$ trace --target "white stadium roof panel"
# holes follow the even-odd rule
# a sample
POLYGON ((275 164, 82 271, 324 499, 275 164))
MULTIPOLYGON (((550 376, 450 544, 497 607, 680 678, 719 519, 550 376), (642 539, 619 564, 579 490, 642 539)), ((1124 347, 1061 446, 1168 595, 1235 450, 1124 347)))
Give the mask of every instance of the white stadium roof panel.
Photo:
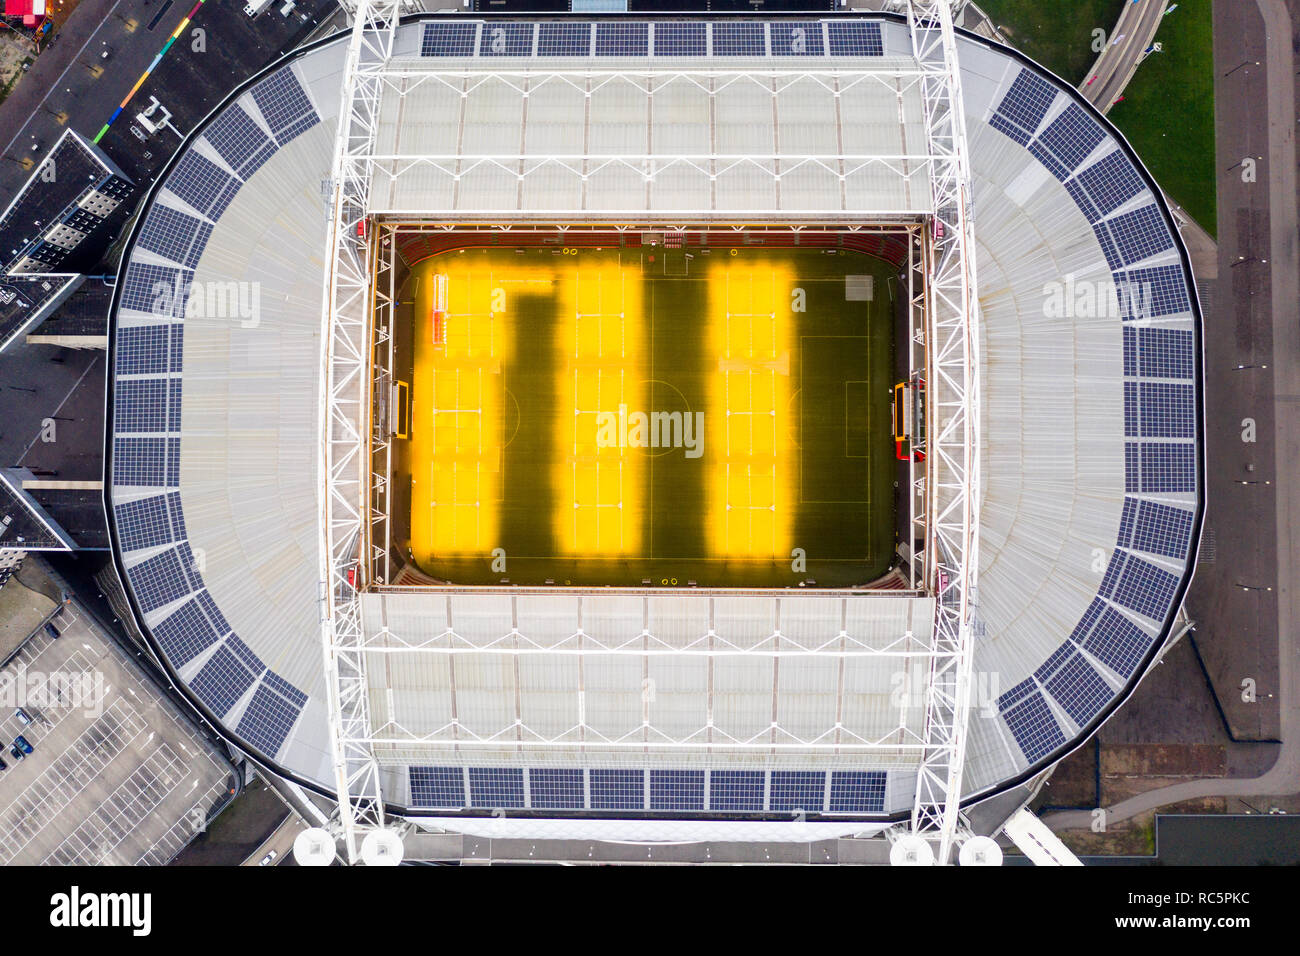
MULTIPOLYGON (((1199 519, 1197 317, 1184 261, 1150 181, 1118 137, 1065 90, 1009 53, 966 36, 959 44, 969 140, 980 291, 981 522, 975 700, 966 765, 966 794, 990 792, 1054 758, 1127 689, 1162 636, 1188 575, 1199 519), (1091 283, 1107 307, 1092 315, 1054 315, 1044 303, 1065 282, 1091 283), (1156 290, 1139 315, 1122 315, 1115 282, 1132 279, 1156 290)), ((274 84, 238 94, 189 140, 155 189, 124 263, 114 315, 115 397, 126 424, 141 378, 167 384, 168 415, 145 434, 114 424, 109 492, 120 567, 142 624, 196 699, 250 749, 312 786, 332 787, 319 624, 318 519, 315 476, 322 283, 327 223, 321 182, 329 180, 345 43, 335 39, 293 55, 274 84), (158 281, 202 287, 258 283, 257 317, 165 310, 152 290, 158 281), (138 531, 144 511, 170 517, 166 535, 138 531)), ((663 793, 677 793, 692 811, 769 812, 812 801, 814 812, 896 813, 910 807, 925 713, 923 667, 902 652, 929 647, 936 611, 933 598, 793 592, 589 593, 472 590, 363 596, 371 719, 389 798, 426 811, 461 807, 493 794, 574 810, 651 811, 663 793)), ((473 21, 401 28, 380 111, 370 211, 485 220, 828 220, 852 224, 931 212, 925 121, 906 26, 890 19, 859 37, 814 20, 812 46, 794 54, 788 29, 706 30, 701 41, 676 29, 600 40, 589 24, 551 24, 492 37, 473 21)))

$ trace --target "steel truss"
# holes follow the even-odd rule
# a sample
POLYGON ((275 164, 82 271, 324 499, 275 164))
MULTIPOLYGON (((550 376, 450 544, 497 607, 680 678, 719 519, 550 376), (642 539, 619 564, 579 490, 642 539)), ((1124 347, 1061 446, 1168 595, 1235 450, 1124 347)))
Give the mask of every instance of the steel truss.
POLYGON ((910 0, 907 11, 914 56, 924 73, 922 90, 932 170, 933 219, 925 251, 926 284, 927 418, 926 553, 922 559, 937 598, 932 667, 926 695, 925 746, 918 777, 910 830, 936 843, 936 863, 947 863, 957 834, 971 699, 974 601, 978 561, 979 433, 977 284, 964 107, 950 0, 910 0))
POLYGON ((385 826, 379 768, 372 748, 364 656, 358 651, 363 637, 357 575, 368 536, 363 530, 370 466, 365 425, 370 419, 369 363, 374 322, 373 256, 370 232, 366 227, 370 196, 370 170, 365 158, 374 152, 383 87, 377 72, 390 60, 403 3, 399 0, 359 0, 346 54, 338 129, 333 156, 321 345, 323 387, 319 410, 318 496, 322 642, 334 780, 344 844, 350 863, 359 859, 361 832, 385 826))

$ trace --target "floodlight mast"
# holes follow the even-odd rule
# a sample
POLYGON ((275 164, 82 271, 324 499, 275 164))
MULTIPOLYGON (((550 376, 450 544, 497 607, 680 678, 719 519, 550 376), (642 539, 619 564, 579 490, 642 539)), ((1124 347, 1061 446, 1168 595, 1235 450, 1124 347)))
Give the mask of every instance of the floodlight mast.
POLYGON ((329 223, 321 341, 322 389, 319 407, 318 488, 321 627, 333 775, 347 860, 356 864, 365 831, 384 827, 384 805, 378 764, 371 741, 358 578, 369 464, 363 451, 369 412, 368 360, 373 322, 373 290, 369 264, 372 232, 367 223, 371 177, 366 159, 374 152, 383 84, 378 74, 390 60, 403 3, 399 0, 358 0, 344 66, 341 105, 328 198, 329 223))
POLYGON ((965 115, 950 0, 908 0, 907 15, 914 57, 923 72, 922 96, 930 156, 933 212, 928 238, 927 347, 930 368, 927 383, 927 562, 937 600, 930 673, 925 702, 924 746, 910 825, 911 832, 934 842, 936 863, 948 863, 957 831, 971 701, 974 599, 978 561, 979 489, 978 304, 965 115))

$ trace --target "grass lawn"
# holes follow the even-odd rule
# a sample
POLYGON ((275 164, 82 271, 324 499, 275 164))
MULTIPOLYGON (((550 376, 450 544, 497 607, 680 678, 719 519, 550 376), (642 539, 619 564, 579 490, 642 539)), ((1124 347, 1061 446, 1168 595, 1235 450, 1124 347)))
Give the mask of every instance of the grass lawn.
POLYGON ((1181 0, 1177 10, 1166 16, 1155 41, 1163 44, 1163 51, 1146 57, 1125 92, 1125 99, 1112 109, 1108 117, 1121 129, 1167 194, 1212 235, 1216 235, 1214 88, 1211 0, 1181 0))
POLYGON ((1074 0, 1068 4, 1058 0, 977 0, 978 4, 1005 34, 1015 47, 1073 85, 1083 82, 1099 53, 1093 49, 1093 30, 1104 29, 1108 36, 1127 0, 1074 0))
POLYGON ((893 324, 888 265, 859 253, 788 249, 626 249, 516 250, 501 248, 442 254, 415 267, 410 540, 415 562, 433 577, 456 582, 638 586, 642 583, 715 586, 790 586, 809 576, 825 587, 868 583, 890 567, 894 548, 894 457, 890 431, 893 324), (444 346, 434 347, 429 316, 433 274, 448 276, 444 346), (872 300, 848 299, 846 276, 871 276, 872 300), (790 567, 794 547, 807 553, 807 571, 790 567), (505 551, 506 571, 491 566, 497 548, 505 551))

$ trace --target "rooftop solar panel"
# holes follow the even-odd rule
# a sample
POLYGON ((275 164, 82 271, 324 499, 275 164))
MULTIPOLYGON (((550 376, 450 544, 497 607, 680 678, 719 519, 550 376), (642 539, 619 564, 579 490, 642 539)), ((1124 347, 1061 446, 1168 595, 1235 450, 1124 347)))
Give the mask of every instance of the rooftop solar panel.
POLYGON ((1143 437, 1195 438, 1196 430, 1194 385, 1164 382, 1143 382, 1138 385, 1140 392, 1141 433, 1143 437))
POLYGON ((1115 280, 1120 293, 1121 313, 1125 320, 1138 320, 1190 312, 1191 308, 1189 293, 1181 267, 1176 264, 1155 267, 1132 269, 1116 273, 1115 280))
POLYGON ((645 805, 645 792, 644 771, 625 769, 593 769, 589 771, 590 793, 590 808, 594 810, 643 810, 645 805))
POLYGON ((294 705, 262 684, 258 687, 236 725, 236 733, 270 758, 274 758, 289 735, 301 712, 301 705, 294 705))
POLYGON ((988 122, 991 127, 1007 136, 1019 145, 1027 147, 1032 135, 1001 115, 994 114, 988 122))
POLYGON ((284 67, 276 71, 251 89, 252 96, 272 132, 281 144, 292 138, 286 134, 303 120, 316 114, 306 92, 292 68, 284 67))
POLYGON ((765 773, 758 771, 738 771, 714 770, 709 772, 709 808, 716 811, 755 812, 764 810, 765 773))
POLYGON ((524 772, 522 768, 512 767, 493 767, 475 768, 469 768, 470 806, 482 808, 521 808, 525 806, 524 793, 524 772))
POLYGON ((146 613, 173 602, 189 594, 191 590, 188 580, 181 566, 176 550, 169 550, 154 556, 128 569, 128 575, 134 593, 142 611, 146 613))
POLYGON ((886 773, 882 771, 832 771, 828 811, 834 813, 883 813, 886 791, 886 773))
POLYGON ((481 33, 479 43, 479 57, 512 57, 532 55, 535 25, 531 23, 491 23, 485 25, 481 33))
POLYGON ((1153 494, 1185 492, 1190 493, 1196 491, 1196 465, 1195 448, 1192 443, 1164 443, 1148 442, 1140 445, 1140 488, 1135 490, 1153 494))
POLYGON ((821 26, 819 22, 790 22, 780 21, 769 24, 770 56, 823 56, 825 51, 821 26))
POLYGON ((233 184, 237 187, 239 182, 226 171, 198 152, 188 149, 166 181, 166 187, 200 213, 218 218, 225 207, 217 208, 226 188, 233 184))
POLYGON ((595 53, 599 56, 648 57, 649 32, 648 23, 642 22, 629 23, 623 22, 598 22, 596 26, 595 53))
POLYGON ((263 678, 264 682, 281 696, 291 703, 299 707, 303 706, 307 699, 307 695, 274 672, 268 671, 263 678))
POLYGON ((170 325, 170 343, 169 347, 170 359, 170 372, 181 372, 183 364, 183 326, 179 323, 170 325))
POLYGON ((558 23, 544 22, 539 25, 537 55, 542 56, 589 56, 591 51, 593 23, 558 23))
POLYGON ((151 628, 151 632, 173 667, 180 668, 217 642, 219 638, 199 608, 195 600, 181 605, 164 620, 151 628))
POLYGON ((801 810, 808 812, 821 812, 824 805, 826 775, 822 772, 798 771, 771 771, 769 809, 773 811, 790 812, 801 810))
POLYGON ((1004 714, 1003 718, 1028 762, 1032 764, 1046 756, 1065 743, 1065 738, 1041 693, 1035 693, 1004 714))
POLYGON ((1122 151, 1116 150, 1079 172, 1077 178, 1102 216, 1110 214, 1147 189, 1137 172, 1122 151))
POLYGON ((701 770, 650 770, 650 809, 664 811, 700 811, 704 809, 705 797, 705 772, 701 770))
POLYGON ((706 24, 698 22, 659 22, 654 25, 653 39, 655 56, 705 56, 708 52, 708 33, 706 24))
POLYGON ((1179 580, 1177 576, 1134 555, 1130 555, 1114 594, 1114 602, 1157 621, 1162 621, 1169 611, 1179 580))
POLYGON ((1046 689, 1079 727, 1083 727, 1104 708, 1115 692, 1080 653, 1074 652, 1068 661, 1052 678, 1046 681, 1046 689))
POLYGON ((254 683, 255 676, 223 645, 215 651, 189 683, 191 690, 217 715, 226 715, 254 683))
POLYGON ((158 495, 116 505, 114 510, 121 548, 125 552, 144 549, 170 543, 173 539, 171 522, 168 515, 166 495, 158 495))
POLYGON ((1099 598, 1094 598, 1073 631, 1070 639, 1075 643, 1081 643, 1087 634, 1099 619, 1107 606, 1105 602, 1099 598))
POLYGON ((1137 374, 1149 378, 1190 379, 1194 376, 1195 360, 1195 348, 1193 332, 1189 330, 1157 328, 1127 328, 1126 332, 1135 333, 1136 372, 1129 374, 1137 374))
POLYGON ((153 433, 167 431, 167 400, 168 378, 130 379, 118 381, 114 390, 114 428, 116 433, 153 433))
POLYGON ((183 318, 193 275, 192 270, 148 264, 132 261, 124 277, 120 303, 122 308, 157 316, 183 318))
POLYGON ((239 105, 235 104, 227 108, 205 131, 204 137, 221 157, 236 173, 247 178, 252 168, 259 167, 269 153, 274 151, 274 146, 264 130, 239 105))
POLYGON ((766 56, 766 36, 763 24, 752 22, 713 22, 711 26, 713 56, 766 56))
POLYGON ((112 467, 114 484, 118 486, 144 486, 157 487, 169 484, 170 472, 166 439, 159 437, 114 437, 112 467))
POLYGON ((1000 712, 1004 712, 1036 691, 1037 686, 1032 678, 1027 678, 999 696, 998 702, 998 708, 1000 712))
POLYGON ((230 633, 232 629, 208 592, 204 590, 198 594, 198 601, 200 606, 218 634, 224 637, 230 633))
POLYGON ((1119 215, 1107 221, 1120 255, 1119 265, 1128 265, 1136 263, 1174 247, 1174 241, 1155 203, 1130 212, 1119 215))
POLYGON ((1066 661, 1075 651, 1075 647, 1072 643, 1066 642, 1056 649, 1034 673, 1035 679, 1040 683, 1046 682, 1066 661))
POLYGON ((1045 127, 1038 137, 1038 141, 1060 160, 1067 169, 1074 171, 1106 137, 1102 129, 1077 103, 1071 103, 1045 127))
POLYGON ((533 768, 528 771, 531 806, 535 809, 581 809, 585 807, 583 771, 576 768, 533 768))
POLYGON ((425 23, 422 37, 421 56, 472 56, 474 52, 475 40, 478 25, 474 23, 425 23))
POLYGON ((1001 101, 996 112, 1028 133, 1033 134, 1056 98, 1056 92, 1050 83, 1028 69, 1022 69, 1001 101))
POLYGON ((1121 677, 1126 679, 1131 676, 1154 639, 1126 617, 1112 608, 1108 608, 1096 627, 1084 643, 1084 649, 1121 677))
POLYGON ((465 794, 464 771, 459 767, 423 766, 411 766, 408 771, 412 805, 419 808, 461 808, 467 805, 465 794))
POLYGON ((837 20, 828 22, 827 27, 829 51, 832 56, 882 56, 884 52, 881 24, 877 22, 854 22, 837 20))
POLYGON ((116 371, 118 375, 166 373, 169 367, 168 326, 163 324, 119 329, 116 340, 116 371))
POLYGON ((1194 514, 1190 511, 1153 502, 1142 501, 1139 505, 1134 527, 1132 546, 1136 549, 1169 557, 1184 558, 1188 555, 1194 514))

